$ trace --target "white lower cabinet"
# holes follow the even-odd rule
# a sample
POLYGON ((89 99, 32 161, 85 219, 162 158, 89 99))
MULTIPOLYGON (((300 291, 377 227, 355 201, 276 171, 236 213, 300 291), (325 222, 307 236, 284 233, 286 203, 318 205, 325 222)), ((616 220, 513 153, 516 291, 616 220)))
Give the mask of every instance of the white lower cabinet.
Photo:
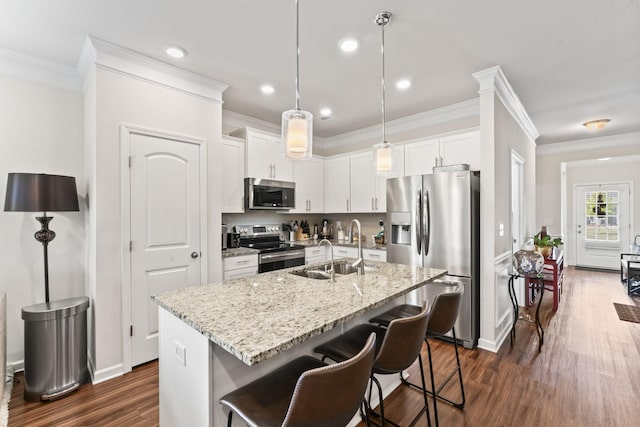
POLYGON ((382 250, 372 249, 363 249, 363 256, 364 260, 376 261, 381 262, 386 262, 387 258, 386 255, 386 251, 382 250))
POLYGON ((330 254, 327 246, 323 246, 319 247, 309 247, 305 248, 305 265, 317 263, 321 262, 325 262, 330 259, 330 254))
POLYGON ((334 246, 334 258, 358 258, 358 248, 356 247, 352 247, 334 246))
POLYGON ((224 258, 223 261, 223 280, 225 281, 237 278, 258 274, 258 254, 253 255, 246 255, 224 258))

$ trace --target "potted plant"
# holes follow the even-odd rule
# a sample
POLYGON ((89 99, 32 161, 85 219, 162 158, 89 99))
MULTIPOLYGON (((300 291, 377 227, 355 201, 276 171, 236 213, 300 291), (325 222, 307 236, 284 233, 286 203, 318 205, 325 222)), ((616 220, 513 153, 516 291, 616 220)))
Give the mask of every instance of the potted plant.
POLYGON ((553 248, 557 247, 563 244, 562 239, 559 237, 553 238, 545 233, 543 236, 542 232, 538 232, 537 234, 533 236, 535 246, 537 251, 541 253, 546 259, 551 256, 553 252, 553 248))

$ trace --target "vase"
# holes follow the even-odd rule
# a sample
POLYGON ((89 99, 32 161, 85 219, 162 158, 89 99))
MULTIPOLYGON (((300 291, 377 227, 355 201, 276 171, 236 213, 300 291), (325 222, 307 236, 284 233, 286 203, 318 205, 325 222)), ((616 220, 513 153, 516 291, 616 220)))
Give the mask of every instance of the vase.
POLYGON ((547 246, 543 247, 536 247, 537 251, 545 258, 550 258, 553 252, 553 247, 551 246, 547 246))
POLYGON ((513 267, 519 274, 526 275, 534 275, 540 273, 544 266, 544 259, 543 255, 536 251, 532 240, 529 240, 524 244, 520 250, 514 253, 513 258, 513 267))

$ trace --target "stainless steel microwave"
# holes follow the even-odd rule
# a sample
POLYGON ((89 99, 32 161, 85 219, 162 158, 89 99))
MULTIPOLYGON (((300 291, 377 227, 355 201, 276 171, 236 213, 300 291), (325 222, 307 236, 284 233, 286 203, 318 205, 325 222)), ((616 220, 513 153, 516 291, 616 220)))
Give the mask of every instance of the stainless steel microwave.
POLYGON ((254 210, 261 209, 277 209, 282 210, 295 208, 295 183, 293 182, 271 180, 256 178, 245 178, 245 208, 254 210))

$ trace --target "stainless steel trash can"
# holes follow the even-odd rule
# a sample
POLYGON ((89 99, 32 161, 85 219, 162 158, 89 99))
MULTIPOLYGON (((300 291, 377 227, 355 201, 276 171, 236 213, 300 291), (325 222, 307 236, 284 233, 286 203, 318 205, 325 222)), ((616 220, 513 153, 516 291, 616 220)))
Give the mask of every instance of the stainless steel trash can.
POLYGON ((24 375, 25 381, 24 398, 28 401, 53 400, 62 397, 78 388, 88 379, 87 356, 87 310, 90 302, 88 297, 79 297, 31 305, 22 309, 22 318, 25 322, 24 327, 24 344, 25 348, 24 367, 24 375))

